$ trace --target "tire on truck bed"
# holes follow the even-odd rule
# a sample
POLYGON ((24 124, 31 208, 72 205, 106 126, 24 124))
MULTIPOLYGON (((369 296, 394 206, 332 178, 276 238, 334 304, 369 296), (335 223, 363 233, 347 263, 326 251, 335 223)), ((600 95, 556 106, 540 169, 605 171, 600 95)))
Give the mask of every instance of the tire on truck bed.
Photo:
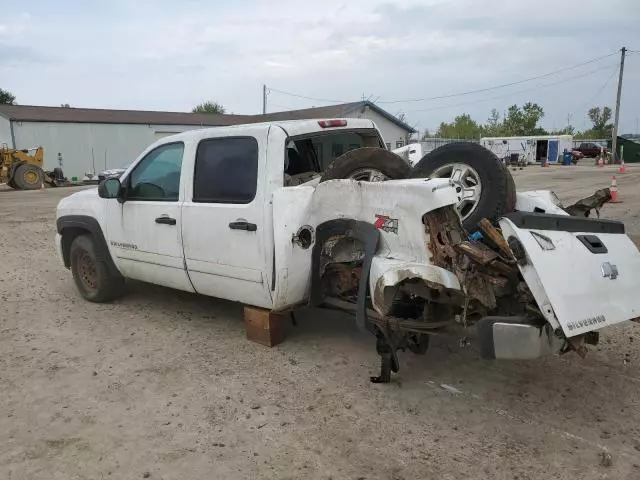
POLYGON ((369 147, 364 147, 349 151, 338 157, 330 163, 321 178, 321 182, 334 179, 351 179, 365 181, 382 181, 392 179, 403 179, 409 176, 411 169, 407 162, 399 156, 383 148, 369 147))
POLYGON ((457 172, 454 179, 461 202, 458 209, 462 218, 464 227, 470 232, 476 231, 479 220, 486 218, 493 222, 505 214, 515 210, 516 190, 513 178, 506 167, 495 154, 478 144, 469 142, 457 142, 445 145, 428 153, 418 162, 409 175, 412 178, 451 178, 453 173, 457 172), (474 191, 474 184, 477 198, 472 201, 468 199, 463 200, 462 195, 474 191))

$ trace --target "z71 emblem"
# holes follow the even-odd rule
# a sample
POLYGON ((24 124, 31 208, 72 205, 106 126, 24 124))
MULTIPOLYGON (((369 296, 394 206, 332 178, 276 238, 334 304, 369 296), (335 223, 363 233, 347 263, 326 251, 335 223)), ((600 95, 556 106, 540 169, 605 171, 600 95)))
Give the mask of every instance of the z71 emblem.
POLYGON ((390 218, 389 216, 381 215, 376 215, 376 220, 374 224, 375 228, 380 229, 384 231, 393 233, 398 234, 398 229, 399 223, 398 219, 390 218))

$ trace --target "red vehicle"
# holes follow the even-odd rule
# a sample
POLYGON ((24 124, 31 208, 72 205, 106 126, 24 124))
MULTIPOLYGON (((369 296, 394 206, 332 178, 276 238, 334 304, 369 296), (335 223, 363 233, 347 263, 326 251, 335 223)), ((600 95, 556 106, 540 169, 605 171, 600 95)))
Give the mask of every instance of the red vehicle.
POLYGON ((586 157, 598 157, 600 154, 602 148, 605 155, 607 154, 607 149, 606 147, 594 142, 584 142, 574 149, 575 150, 580 152, 586 157))

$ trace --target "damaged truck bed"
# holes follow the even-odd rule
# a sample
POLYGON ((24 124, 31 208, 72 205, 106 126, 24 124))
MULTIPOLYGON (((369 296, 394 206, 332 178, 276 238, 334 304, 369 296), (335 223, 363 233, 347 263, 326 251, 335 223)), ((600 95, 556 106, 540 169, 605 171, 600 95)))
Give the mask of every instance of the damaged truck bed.
POLYGON ((415 353, 425 353, 430 334, 460 334, 461 327, 476 336, 484 358, 526 359, 574 350, 584 356, 587 344, 597 344, 597 329, 631 319, 640 311, 640 303, 630 290, 640 287, 635 272, 640 271, 640 256, 619 222, 587 218, 590 210, 599 210, 609 197, 605 189, 567 209, 579 212, 579 217, 569 215, 549 192, 518 193, 515 211, 502 217, 496 227, 487 218, 479 222, 479 230, 472 236, 463 227, 456 208, 455 190, 447 180, 433 179, 365 183, 343 180, 276 191, 274 198, 275 231, 285 233, 276 243, 276 262, 285 266, 292 284, 296 285, 302 302, 310 289, 310 303, 354 312, 358 325, 369 330, 377 336, 377 349, 382 358, 382 372, 374 381, 389 381, 391 371, 398 371, 397 351, 407 349, 415 353), (289 224, 299 225, 303 219, 314 242, 308 252, 301 249, 289 224), (623 266, 627 278, 621 279, 617 265, 623 266), (310 270, 309 286, 304 284, 310 270))

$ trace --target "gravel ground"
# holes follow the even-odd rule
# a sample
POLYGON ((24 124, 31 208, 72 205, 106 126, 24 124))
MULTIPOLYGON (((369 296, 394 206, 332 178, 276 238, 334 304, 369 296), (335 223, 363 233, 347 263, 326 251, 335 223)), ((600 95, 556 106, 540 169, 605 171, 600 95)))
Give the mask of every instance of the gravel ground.
MULTIPOLYGON (((349 318, 317 310, 298 313, 298 327, 289 327, 286 343, 271 349, 244 340, 240 305, 135 283, 129 295, 114 304, 94 305, 78 298, 70 273, 59 264, 53 246, 55 204, 76 188, 28 192, 0 191, 0 478, 5 479, 290 479, 547 479, 640 479, 640 324, 605 330, 600 347, 593 348, 585 360, 573 355, 527 362, 491 362, 480 360, 475 348, 459 348, 455 340, 437 338, 426 356, 402 355, 401 375, 390 385, 371 385, 367 379, 378 367, 372 336, 358 333, 349 318)), ((528 168, 513 173, 519 188, 553 188, 562 200, 574 200, 608 184, 614 170, 583 167, 528 168)), ((618 180, 623 203, 605 206, 602 217, 624 219, 631 234, 640 234, 640 168, 633 168, 618 180)))

